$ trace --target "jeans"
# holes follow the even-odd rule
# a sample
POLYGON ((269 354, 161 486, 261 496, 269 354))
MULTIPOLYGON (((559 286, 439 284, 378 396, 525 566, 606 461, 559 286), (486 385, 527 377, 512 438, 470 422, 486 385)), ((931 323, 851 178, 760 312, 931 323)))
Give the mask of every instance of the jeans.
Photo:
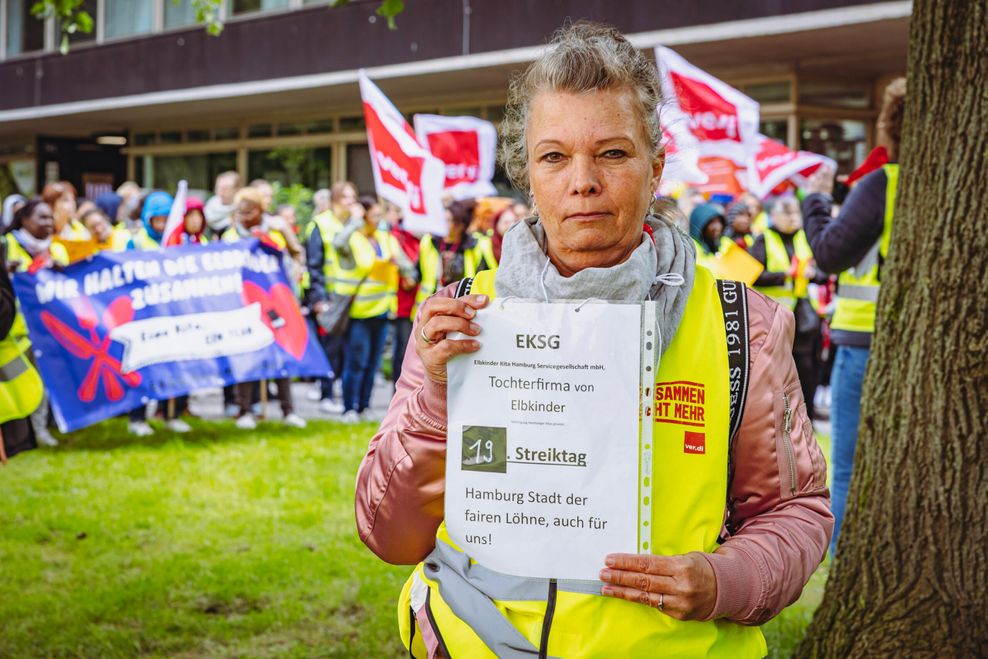
POLYGON ((362 413, 369 405, 376 372, 380 365, 388 330, 388 320, 386 315, 374 318, 360 319, 351 318, 346 334, 343 373, 342 379, 343 401, 345 411, 355 410, 362 413))
POLYGON ((852 473, 859 424, 862 387, 870 348, 854 347, 839 345, 837 349, 831 379, 832 404, 831 409, 832 447, 832 470, 833 474, 831 488, 832 509, 835 519, 835 523, 830 552, 834 557, 846 505, 848 489, 852 473))
POLYGON ((394 336, 394 346, 392 364, 392 382, 396 386, 401 374, 401 370, 402 364, 411 333, 413 324, 411 318, 397 318, 394 322, 395 331, 394 336))

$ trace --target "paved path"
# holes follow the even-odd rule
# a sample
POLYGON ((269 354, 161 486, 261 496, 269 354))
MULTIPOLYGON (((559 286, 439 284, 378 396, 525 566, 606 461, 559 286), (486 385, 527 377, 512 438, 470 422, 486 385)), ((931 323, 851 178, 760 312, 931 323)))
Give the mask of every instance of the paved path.
MULTIPOLYGON (((199 391, 190 395, 190 411, 199 417, 209 419, 220 419, 225 418, 223 406, 222 389, 212 388, 199 391)), ((318 401, 309 400, 307 394, 313 390, 314 385, 310 383, 294 382, 292 386, 292 396, 295 412, 306 419, 340 419, 341 414, 328 414, 320 411, 318 401)), ((390 380, 385 380, 378 376, 373 392, 368 416, 370 420, 379 421, 383 418, 393 393, 393 388, 390 380)), ((267 419, 278 420, 283 416, 277 398, 270 393, 267 405, 267 419)), ((340 387, 337 382, 337 392, 340 387)), ((335 400, 340 400, 338 394, 335 400)))

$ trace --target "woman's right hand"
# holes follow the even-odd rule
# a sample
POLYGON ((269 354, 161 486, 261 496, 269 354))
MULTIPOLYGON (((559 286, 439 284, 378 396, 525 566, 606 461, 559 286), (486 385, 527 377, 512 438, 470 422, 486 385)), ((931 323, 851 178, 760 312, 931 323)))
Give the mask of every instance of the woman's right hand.
POLYGON ((423 303, 418 316, 418 329, 415 333, 415 341, 416 351, 425 368, 426 376, 433 381, 442 384, 447 382, 447 363, 453 357, 460 354, 475 352, 480 348, 479 342, 472 339, 453 340, 446 337, 449 332, 459 332, 468 336, 477 336, 480 332, 480 327, 474 320, 477 310, 488 305, 488 297, 484 295, 469 295, 459 298, 431 297, 423 303))

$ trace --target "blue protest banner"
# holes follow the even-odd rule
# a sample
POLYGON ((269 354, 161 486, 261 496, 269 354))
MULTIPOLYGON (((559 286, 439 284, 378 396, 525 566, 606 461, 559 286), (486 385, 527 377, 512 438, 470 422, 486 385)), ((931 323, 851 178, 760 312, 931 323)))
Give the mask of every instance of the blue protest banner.
POLYGON ((59 428, 65 433, 126 412, 152 399, 168 399, 199 389, 249 381, 297 376, 324 376, 332 372, 323 352, 305 320, 283 270, 280 252, 254 238, 231 244, 218 243, 145 251, 103 252, 66 268, 16 274, 13 283, 59 428))

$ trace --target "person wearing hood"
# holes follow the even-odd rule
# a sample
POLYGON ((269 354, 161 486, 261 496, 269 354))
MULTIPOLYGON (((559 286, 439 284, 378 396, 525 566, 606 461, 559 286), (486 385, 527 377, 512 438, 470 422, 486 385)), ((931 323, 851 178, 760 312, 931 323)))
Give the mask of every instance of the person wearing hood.
POLYGON ((754 242, 755 238, 751 228, 752 218, 748 205, 744 200, 738 200, 731 204, 727 209, 726 218, 727 228, 724 234, 736 244, 743 249, 748 250, 754 242))
POLYGON ((696 262, 700 265, 705 266, 726 249, 732 241, 724 235, 726 222, 723 211, 719 205, 707 203, 696 206, 689 215, 690 232, 696 251, 696 262))
POLYGON ((206 223, 203 212, 204 208, 204 204, 200 198, 193 196, 188 196, 186 200, 186 209, 184 219, 182 238, 182 244, 206 244, 210 241, 205 235, 206 223))
POLYGON ((123 203, 123 199, 117 192, 104 192, 97 196, 94 202, 97 208, 104 213, 113 227, 119 226, 122 224, 119 216, 121 207, 123 203))
MULTIPOLYGON (((68 254, 61 244, 53 243, 54 223, 52 211, 48 204, 39 199, 31 199, 15 212, 11 224, 3 237, 4 264, 8 273, 24 272, 47 265, 68 265, 68 254)), ((36 441, 44 446, 54 446, 59 443, 48 431, 48 403, 47 394, 31 417, 31 423, 36 441)), ((18 309, 9 334, 28 357, 33 360, 27 325, 22 313, 18 309)))
POLYGON ((155 191, 148 194, 144 201, 140 216, 142 225, 134 236, 134 245, 136 249, 155 249, 160 247, 164 232, 174 199, 169 193, 161 191, 155 191))
POLYGON ((22 195, 18 194, 12 194, 3 199, 2 220, 0 220, 0 235, 9 227, 13 220, 14 213, 27 202, 26 198, 22 195))
POLYGON ((737 282, 719 284, 707 269, 696 267, 695 245, 666 218, 649 212, 664 164, 657 111, 662 90, 654 64, 614 28, 582 21, 559 30, 547 50, 511 85, 502 131, 501 160, 515 187, 530 193, 539 211, 506 233, 498 270, 479 272, 472 281, 443 288, 420 306, 397 391, 358 471, 355 501, 358 535, 371 550, 390 563, 415 565, 398 605, 399 633, 411 657, 464 656, 654 657, 669 654, 686 656, 763 657, 769 652, 759 626, 797 598, 824 555, 832 527, 825 463, 806 415, 791 352, 793 316, 771 300, 737 282), (604 300, 635 305, 652 299, 657 309, 650 323, 660 339, 653 368, 656 385, 684 380, 704 387, 703 456, 684 448, 684 427, 663 419, 654 406, 648 410, 655 445, 670 447, 651 465, 650 478, 655 510, 646 553, 602 555, 598 582, 571 582, 499 573, 472 557, 451 539, 444 522, 447 427, 447 364, 453 356, 475 354, 484 338, 480 309, 492 298, 604 300), (731 429, 732 349, 737 368, 748 372, 746 392, 735 399, 736 433, 731 429))

